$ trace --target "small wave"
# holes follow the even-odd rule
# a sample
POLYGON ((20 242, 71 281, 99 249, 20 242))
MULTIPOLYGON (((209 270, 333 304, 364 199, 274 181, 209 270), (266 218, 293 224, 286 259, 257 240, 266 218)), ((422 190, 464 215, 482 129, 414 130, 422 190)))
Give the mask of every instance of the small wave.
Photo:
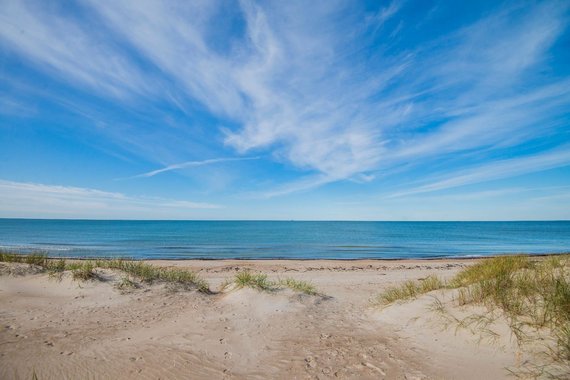
POLYGON ((70 251, 73 249, 71 248, 55 246, 48 246, 42 245, 44 246, 32 245, 0 245, 0 250, 13 250, 20 251, 18 250, 25 251, 33 250, 48 251, 70 251))
POLYGON ((62 246, 81 246, 78 244, 72 243, 56 242, 58 243, 50 242, 34 242, 30 243, 33 245, 50 246, 57 246, 55 247, 62 246))

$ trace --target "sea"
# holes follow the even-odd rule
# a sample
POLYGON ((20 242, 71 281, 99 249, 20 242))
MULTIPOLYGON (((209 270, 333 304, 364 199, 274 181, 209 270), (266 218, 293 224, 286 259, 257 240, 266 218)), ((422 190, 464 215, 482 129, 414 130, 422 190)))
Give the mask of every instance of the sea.
POLYGON ((465 222, 303 221, 153 221, 0 219, 0 250, 24 253, 41 251, 51 256, 72 257, 118 257, 138 259, 368 259, 414 259, 456 257, 476 257, 503 254, 544 254, 570 252, 570 221, 465 222))

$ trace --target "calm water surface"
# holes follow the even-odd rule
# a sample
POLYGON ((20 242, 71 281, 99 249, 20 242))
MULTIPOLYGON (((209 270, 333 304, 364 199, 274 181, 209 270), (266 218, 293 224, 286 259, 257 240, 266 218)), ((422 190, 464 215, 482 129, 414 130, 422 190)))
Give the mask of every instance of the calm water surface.
POLYGON ((196 258, 215 259, 231 258, 250 259, 268 259, 285 258, 294 259, 423 258, 465 256, 478 256, 513 253, 553 253, 570 251, 570 221, 544 222, 312 222, 266 221, 116 221, 0 219, 0 249, 27 252, 41 250, 55 256, 78 257, 113 256, 158 259, 192 259, 196 258))

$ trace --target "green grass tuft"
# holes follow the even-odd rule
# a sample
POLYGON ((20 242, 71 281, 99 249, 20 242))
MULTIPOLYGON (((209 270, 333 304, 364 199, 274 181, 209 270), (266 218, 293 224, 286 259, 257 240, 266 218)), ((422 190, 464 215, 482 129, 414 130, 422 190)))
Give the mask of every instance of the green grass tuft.
POLYGON ((287 278, 278 282, 282 285, 295 291, 310 295, 315 295, 319 294, 315 287, 312 283, 291 278, 287 278))
MULTIPOLYGON (((285 288, 288 288, 294 291, 303 293, 309 295, 318 295, 319 293, 313 284, 305 281, 296 280, 292 278, 287 278, 282 280, 274 281, 269 280, 266 274, 262 273, 255 273, 246 270, 236 274, 233 281, 238 288, 248 287, 265 291, 274 291, 285 288)), ((227 282, 221 287, 224 288, 232 282, 227 282)))
POLYGON ((256 288, 256 289, 269 291, 278 289, 275 282, 269 281, 266 274, 258 273, 253 273, 249 271, 243 271, 236 274, 234 281, 238 287, 245 287, 256 288))
POLYGON ((5 262, 13 262, 33 264, 41 266, 51 274, 59 274, 65 271, 71 271, 74 280, 89 280, 97 277, 95 270, 98 268, 119 270, 143 282, 149 283, 158 282, 175 283, 186 287, 190 286, 195 288, 202 292, 209 293, 209 284, 194 272, 185 269, 159 267, 139 261, 120 259, 100 259, 83 261, 79 260, 68 262, 64 259, 49 259, 45 254, 32 254, 28 255, 4 252, 0 252, 0 261, 5 262))
POLYGON ((32 265, 37 265, 43 267, 47 264, 48 259, 46 254, 40 253, 25 254, 20 254, 8 252, 0 252, 0 261, 5 262, 24 263, 32 265))
POLYGON ((64 259, 60 259, 58 260, 48 260, 45 266, 45 270, 46 269, 51 273, 60 273, 65 271, 66 269, 66 260, 64 259))
POLYGON ((378 301, 383 304, 387 304, 402 300, 409 300, 434 290, 440 289, 446 287, 445 283, 436 276, 431 275, 424 279, 417 281, 405 281, 402 285, 390 287, 378 296, 378 301))
POLYGON ((458 287, 491 280, 500 285, 504 284, 508 285, 512 279, 513 274, 523 269, 529 269, 533 267, 535 262, 530 260, 528 256, 501 256, 487 259, 486 259, 461 271, 452 281, 451 286, 458 287))
POLYGON ((77 264, 79 265, 74 265, 74 269, 72 269, 72 277, 74 280, 85 281, 94 279, 98 276, 95 271, 95 264, 90 261, 85 262, 77 264))

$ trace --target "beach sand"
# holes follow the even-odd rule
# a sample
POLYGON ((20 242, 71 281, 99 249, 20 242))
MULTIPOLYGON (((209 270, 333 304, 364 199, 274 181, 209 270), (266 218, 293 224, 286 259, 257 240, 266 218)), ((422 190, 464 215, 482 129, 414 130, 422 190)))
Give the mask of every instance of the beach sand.
POLYGON ((273 279, 290 277, 312 282, 323 295, 311 296, 287 290, 264 292, 247 288, 207 294, 166 285, 148 285, 125 292, 115 287, 121 275, 108 270, 101 272, 103 279, 78 283, 65 274, 59 281, 43 273, 0 275, 0 379, 7 379, 60 379, 230 379, 273 378, 294 379, 359 378, 379 379, 498 379, 510 377, 507 369, 532 359, 515 344, 507 326, 496 325, 497 336, 487 339, 474 332, 449 325, 433 308, 435 297, 445 302, 451 297, 438 290, 413 301, 381 308, 370 301, 384 289, 408 279, 421 279, 433 274, 446 279, 477 260, 379 261, 375 260, 341 261, 312 260, 308 261, 248 261, 230 260, 208 261, 151 261, 155 265, 184 267, 197 271, 216 290, 236 273, 245 268, 266 273, 273 279))

